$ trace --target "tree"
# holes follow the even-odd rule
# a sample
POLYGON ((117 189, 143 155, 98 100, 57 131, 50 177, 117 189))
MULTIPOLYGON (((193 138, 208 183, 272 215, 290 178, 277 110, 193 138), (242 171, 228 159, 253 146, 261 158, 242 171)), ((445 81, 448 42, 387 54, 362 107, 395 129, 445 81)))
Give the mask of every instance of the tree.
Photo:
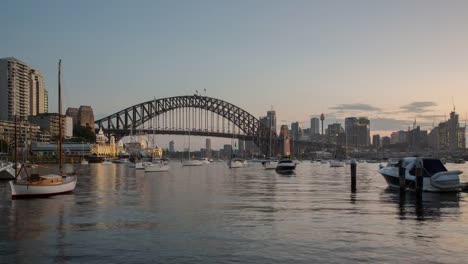
POLYGON ((84 127, 79 125, 75 125, 73 131, 74 136, 82 139, 87 142, 91 143, 95 142, 96 138, 96 136, 92 128, 88 126, 84 127))

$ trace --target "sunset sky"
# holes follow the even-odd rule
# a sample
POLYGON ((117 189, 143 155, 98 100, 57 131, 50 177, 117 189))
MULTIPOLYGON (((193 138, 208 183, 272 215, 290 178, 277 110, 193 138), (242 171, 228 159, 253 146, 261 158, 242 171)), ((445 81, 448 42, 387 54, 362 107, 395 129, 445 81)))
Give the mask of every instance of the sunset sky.
POLYGON ((6 1, 1 2, 3 12, 0 18, 0 57, 15 57, 40 70, 45 78, 50 100, 49 110, 56 109, 57 62, 60 57, 63 61, 65 106, 92 105, 97 117, 102 117, 127 107, 153 98, 192 94, 197 90, 207 89, 207 96, 223 99, 241 107, 258 117, 272 107, 277 111, 278 125, 301 121, 307 129, 311 115, 325 114, 328 122, 343 122, 344 116, 368 116, 371 120, 372 135, 377 132, 384 134, 409 127, 415 119, 425 130, 446 118, 455 105, 463 124, 468 108, 468 1, 277 1, 271 0, 237 1, 6 1))

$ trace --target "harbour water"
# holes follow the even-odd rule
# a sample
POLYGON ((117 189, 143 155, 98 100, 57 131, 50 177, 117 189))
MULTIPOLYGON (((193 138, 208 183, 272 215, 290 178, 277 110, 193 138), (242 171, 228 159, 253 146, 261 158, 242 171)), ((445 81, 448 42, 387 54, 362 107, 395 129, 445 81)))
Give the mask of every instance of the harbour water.
MULTIPOLYGON (((377 172, 378 164, 358 164, 357 193, 351 193, 349 168, 332 168, 324 164, 305 162, 297 166, 296 176, 282 176, 254 164, 242 169, 228 169, 226 163, 214 163, 201 167, 182 167, 180 162, 172 162, 170 173, 149 173, 126 168, 125 164, 102 165, 104 164, 75 165, 76 170, 82 168, 74 194, 29 200, 11 200, 8 182, 0 182, 0 263, 296 263, 398 262, 405 263, 466 263, 468 254, 468 194, 423 194, 423 205, 415 203, 414 193, 408 192, 405 201, 400 201, 399 192, 387 190, 385 181, 377 172)), ((468 182, 468 164, 447 164, 448 169, 463 169, 462 182, 468 182)))

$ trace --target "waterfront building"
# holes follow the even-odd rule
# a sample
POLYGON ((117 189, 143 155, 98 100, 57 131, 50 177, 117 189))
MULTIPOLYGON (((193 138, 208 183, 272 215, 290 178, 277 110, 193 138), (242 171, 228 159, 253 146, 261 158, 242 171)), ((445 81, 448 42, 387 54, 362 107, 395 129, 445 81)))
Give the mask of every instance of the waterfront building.
MULTIPOLYGON (((46 142, 44 143, 50 142, 50 134, 46 132, 41 131, 41 129, 38 125, 34 125, 30 123, 25 121, 17 122, 17 130, 18 144, 20 148, 24 146, 26 141, 30 140, 33 142, 46 142)), ((14 121, 0 120, 0 140, 6 142, 12 149, 13 147, 15 131, 15 125, 14 121)))
POLYGON ((402 130, 398 131, 396 131, 391 133, 390 138, 390 144, 398 144, 407 143, 407 132, 402 130))
POLYGON ((320 123, 319 118, 315 117, 314 117, 309 121, 311 122, 310 127, 310 136, 314 136, 315 135, 320 134, 320 123))
MULTIPOLYGON (((36 125, 40 126, 41 130, 46 131, 50 134, 51 137, 58 137, 59 135, 59 114, 57 113, 43 113, 34 116, 30 116, 28 117, 28 121, 33 124, 36 125)), ((67 123, 67 122, 71 122, 71 119, 67 119, 66 116, 62 115, 62 134, 65 138, 65 136, 70 134, 69 130, 67 135, 66 133, 67 123)))
MULTIPOLYGON (((86 143, 62 143, 62 150, 65 155, 70 156, 80 157, 89 155, 92 148, 92 144, 86 143)), ((44 156, 58 156, 58 145, 54 143, 40 143, 36 142, 32 144, 31 150, 34 154, 44 156)))
POLYGON ((74 126, 78 125, 78 108, 70 107, 68 107, 65 113, 68 116, 72 117, 73 125, 74 126))
POLYGON ((8 120, 13 121, 15 115, 21 119, 26 120, 28 116, 47 112, 48 108, 47 104, 48 100, 45 98, 47 93, 44 84, 44 79, 40 73, 25 63, 13 57, 0 59, 0 120, 8 120))
POLYGON ((102 128, 101 127, 96 137, 96 144, 91 147, 90 153, 91 155, 95 155, 101 157, 117 157, 120 153, 124 152, 124 148, 121 146, 115 144, 115 140, 114 136, 111 136, 110 141, 109 140, 104 134, 102 130, 102 128))
POLYGON ((79 107, 78 112, 78 124, 83 127, 89 127, 93 128, 94 126, 94 119, 93 108, 92 110, 91 106, 85 106, 83 105, 79 107))

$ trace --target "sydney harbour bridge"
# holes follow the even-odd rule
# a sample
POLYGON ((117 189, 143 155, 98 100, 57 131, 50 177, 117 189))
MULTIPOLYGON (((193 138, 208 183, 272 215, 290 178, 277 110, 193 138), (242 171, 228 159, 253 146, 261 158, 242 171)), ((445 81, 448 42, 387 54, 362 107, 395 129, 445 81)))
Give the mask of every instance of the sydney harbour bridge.
POLYGON ((279 141, 276 133, 270 133, 269 128, 260 122, 259 119, 243 109, 226 101, 206 96, 196 95, 186 96, 177 96, 152 100, 131 106, 105 117, 95 121, 98 130, 102 128, 105 134, 115 136, 117 140, 123 137, 137 132, 147 134, 190 135, 211 137, 234 138, 253 141, 259 148, 262 153, 267 155, 271 139, 274 154, 279 141))

